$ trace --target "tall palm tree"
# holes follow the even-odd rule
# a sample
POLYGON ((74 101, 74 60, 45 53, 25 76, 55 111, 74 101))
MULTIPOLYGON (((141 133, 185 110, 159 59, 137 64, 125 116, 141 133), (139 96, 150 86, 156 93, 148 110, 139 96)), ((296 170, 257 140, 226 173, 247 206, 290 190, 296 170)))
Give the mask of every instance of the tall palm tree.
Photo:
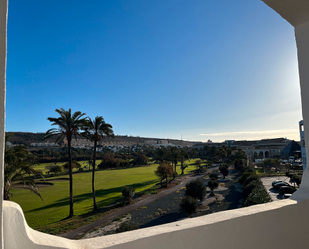
POLYGON ((92 171, 92 183, 93 203, 93 208, 95 212, 97 210, 97 206, 96 199, 94 182, 95 178, 96 153, 98 142, 102 140, 105 136, 110 137, 114 137, 114 133, 112 129, 112 125, 109 124, 105 122, 103 117, 101 116, 96 116, 94 120, 90 120, 92 119, 88 117, 87 124, 85 127, 85 136, 89 138, 94 144, 94 148, 92 164, 93 164, 92 171))
POLYGON ((81 136, 81 132, 86 122, 86 118, 82 117, 86 114, 79 111, 72 114, 71 109, 67 111, 62 108, 54 110, 61 116, 57 118, 48 117, 47 119, 54 125, 59 127, 53 128, 48 130, 45 135, 45 139, 53 136, 57 136, 56 143, 61 139, 66 138, 67 142, 68 150, 69 166, 70 190, 70 206, 69 217, 73 217, 73 186, 72 167, 71 146, 72 138, 77 136, 81 136))

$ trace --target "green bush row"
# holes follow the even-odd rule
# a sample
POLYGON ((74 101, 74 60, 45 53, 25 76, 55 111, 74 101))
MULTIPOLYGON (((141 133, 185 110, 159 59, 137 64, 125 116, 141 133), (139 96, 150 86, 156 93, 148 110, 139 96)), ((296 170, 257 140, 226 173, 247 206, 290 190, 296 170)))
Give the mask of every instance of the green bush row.
POLYGON ((272 200, 259 177, 254 173, 252 172, 245 171, 241 177, 240 177, 239 181, 243 186, 244 206, 249 206, 258 204, 265 203, 272 201, 272 200))

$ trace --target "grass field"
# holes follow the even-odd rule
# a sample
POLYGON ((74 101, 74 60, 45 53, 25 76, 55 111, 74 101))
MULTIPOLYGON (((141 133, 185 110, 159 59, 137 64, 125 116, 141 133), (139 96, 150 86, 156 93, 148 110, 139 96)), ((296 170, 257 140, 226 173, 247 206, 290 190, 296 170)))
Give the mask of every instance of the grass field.
MULTIPOLYGON (((45 175, 48 170, 47 168, 46 170, 46 166, 53 165, 57 165, 61 166, 65 164, 65 162, 57 162, 56 164, 54 163, 41 163, 37 165, 35 165, 34 169, 42 171, 43 174, 45 175)), ((88 164, 88 161, 78 161, 81 165, 83 169, 85 166, 87 170, 89 166, 88 164)), ((100 164, 102 160, 96 160, 96 165, 99 165, 100 164)))
MULTIPOLYGON (((54 183, 53 186, 40 188, 40 192, 44 200, 43 202, 28 190, 22 189, 15 189, 12 192, 14 197, 10 200, 17 202, 22 208, 29 226, 35 229, 45 230, 43 228, 49 225, 59 222, 67 217, 69 213, 69 181, 60 178, 68 178, 68 175, 62 175, 60 176, 46 178, 46 181, 54 183)), ((95 183, 98 208, 102 208, 116 201, 122 197, 121 192, 122 188, 129 185, 135 188, 136 192, 142 191, 151 187, 159 182, 154 173, 158 164, 152 164, 147 166, 123 169, 103 170, 96 171, 96 176, 95 183)), ((92 172, 82 172, 73 174, 74 213, 74 215, 83 215, 92 211, 91 173, 92 172)), ((194 160, 186 163, 190 166, 185 171, 185 173, 195 169, 194 160)), ((44 169, 49 163, 36 166, 36 169, 44 169)), ((176 172, 181 173, 179 165, 176 172)))

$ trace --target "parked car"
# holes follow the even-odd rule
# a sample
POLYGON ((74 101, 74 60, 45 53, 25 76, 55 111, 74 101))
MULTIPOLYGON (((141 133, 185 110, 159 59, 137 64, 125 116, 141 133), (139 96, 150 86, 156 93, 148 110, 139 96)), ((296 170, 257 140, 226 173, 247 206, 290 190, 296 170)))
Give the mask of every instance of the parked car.
POLYGON ((291 186, 281 186, 279 190, 281 194, 290 194, 294 193, 297 189, 295 187, 291 186))
POLYGON ((293 194, 284 194, 284 198, 290 198, 292 195, 293 194))
POLYGON ((282 180, 276 180, 272 182, 272 186, 273 188, 275 184, 282 182, 285 182, 282 180))
POLYGON ((281 188, 279 187, 286 186, 292 186, 288 183, 283 181, 284 182, 280 182, 274 185, 273 188, 277 189, 278 190, 281 188))

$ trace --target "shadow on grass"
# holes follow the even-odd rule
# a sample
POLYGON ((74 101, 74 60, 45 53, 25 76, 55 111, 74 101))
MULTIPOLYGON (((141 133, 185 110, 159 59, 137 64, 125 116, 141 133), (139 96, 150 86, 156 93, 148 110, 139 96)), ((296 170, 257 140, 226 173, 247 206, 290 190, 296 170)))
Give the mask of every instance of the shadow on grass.
MULTIPOLYGON (((119 187, 107 189, 100 189, 96 190, 96 196, 97 198, 103 196, 113 193, 117 193, 121 194, 122 189, 126 186, 130 186, 134 188, 135 189, 145 187, 145 186, 157 183, 157 179, 153 180, 152 180, 134 184, 121 186, 119 187)), ((69 206, 69 197, 67 197, 59 200, 51 204, 42 206, 42 207, 34 209, 28 211, 29 213, 31 212, 38 211, 50 208, 60 208, 64 206, 69 206)), ((84 201, 90 199, 92 200, 92 192, 82 194, 78 195, 74 195, 73 198, 74 203, 76 203, 84 201)), ((122 199, 116 196, 108 199, 104 199, 100 201, 97 202, 98 207, 107 205, 120 199, 122 199)))

